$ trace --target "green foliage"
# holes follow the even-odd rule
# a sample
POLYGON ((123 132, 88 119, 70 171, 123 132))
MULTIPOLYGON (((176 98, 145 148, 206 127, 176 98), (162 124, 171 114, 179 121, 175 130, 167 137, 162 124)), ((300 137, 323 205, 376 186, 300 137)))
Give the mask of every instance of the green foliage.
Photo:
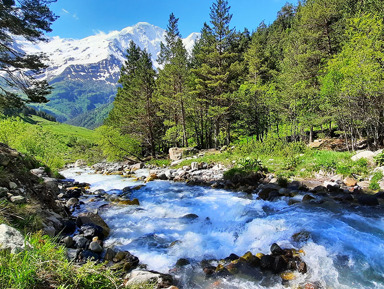
POLYGON ((238 168, 242 169, 246 171, 257 171, 262 170, 263 167, 261 161, 258 159, 252 159, 249 157, 245 157, 247 158, 241 158, 237 163, 238 168))
MULTIPOLYGON (((375 144, 379 143, 379 132, 383 118, 381 113, 384 108, 383 94, 384 84, 384 72, 382 66, 384 59, 384 41, 382 32, 384 28, 382 18, 371 14, 362 15, 348 19, 345 34, 347 41, 343 42, 342 50, 329 61, 326 69, 326 73, 323 79, 322 93, 330 107, 334 107, 333 112, 338 118, 341 128, 345 131, 357 131, 365 130, 374 140, 375 144)), ((354 145, 355 132, 349 136, 354 145)))
POLYGON ((15 43, 18 38, 31 43, 35 43, 46 39, 44 33, 52 31, 50 27, 57 17, 49 10, 49 6, 54 0, 37 0, 33 1, 14 0, 10 1, 0 1, 0 69, 1 73, 0 82, 0 108, 9 107, 22 107, 24 103, 35 102, 47 102, 46 96, 50 93, 51 88, 46 80, 38 80, 36 76, 46 67, 44 62, 45 58, 42 53, 34 54, 26 53, 22 50, 17 48, 15 43))
POLYGON ((126 54, 127 59, 121 69, 119 82, 122 86, 118 89, 113 108, 106 122, 107 125, 118 128, 119 133, 129 135, 135 139, 140 140, 142 146, 150 152, 152 156, 155 156, 157 140, 160 138, 159 130, 161 129, 161 125, 156 115, 157 107, 154 101, 153 96, 155 85, 155 77, 156 73, 152 65, 150 54, 136 45, 132 40, 126 54))
POLYGON ((5 200, 0 200, 0 223, 5 223, 25 233, 29 233, 34 232, 43 228, 42 220, 37 208, 33 205, 16 205, 5 200))
POLYGON ((74 125, 86 127, 92 129, 102 124, 102 123, 111 109, 111 100, 116 96, 116 85, 109 85, 102 81, 95 81, 91 79, 81 80, 66 80, 54 79, 54 91, 48 96, 49 102, 45 104, 37 104, 33 106, 39 110, 45 111, 55 116, 58 121, 65 122, 74 125))
POLYGON ((119 129, 114 127, 103 125, 96 129, 95 131, 98 137, 98 142, 97 142, 103 153, 110 161, 118 161, 123 160, 127 158, 134 157, 139 158, 140 150, 140 143, 136 140, 128 135, 122 134, 119 129))
POLYGON ((171 164, 171 160, 169 159, 153 159, 148 162, 147 163, 151 165, 155 165, 157 167, 166 167, 170 165, 171 164))
POLYGON ((379 180, 380 182, 383 178, 383 173, 380 171, 376 171, 378 172, 375 172, 371 179, 369 186, 369 189, 376 191, 380 189, 379 180))
POLYGON ((284 139, 281 139, 275 136, 267 136, 264 140, 260 141, 253 138, 249 141, 247 141, 247 138, 243 138, 240 142, 236 149, 240 153, 246 154, 246 155, 250 154, 263 155, 268 155, 272 157, 275 156, 282 156, 286 157, 291 156, 298 154, 304 153, 306 149, 305 143, 299 142, 288 142, 284 139))
POLYGON ((76 289, 85 288, 93 289, 100 288, 106 289, 118 288, 120 282, 115 274, 101 264, 97 266, 95 263, 89 262, 83 266, 78 267, 74 264, 69 262, 66 257, 66 249, 62 246, 57 245, 54 241, 47 236, 43 236, 39 233, 35 233, 25 238, 31 247, 17 254, 11 254, 3 249, 0 253, 0 288, 18 288, 22 289, 33 288, 58 288, 76 289))
POLYGON ((17 150, 23 153, 33 157, 54 171, 61 169, 67 162, 73 162, 77 159, 86 159, 92 161, 96 161, 100 159, 100 155, 97 148, 94 145, 95 137, 93 132, 83 128, 74 127, 69 125, 53 122, 34 116, 30 119, 23 119, 19 117, 0 118, 0 142, 4 143, 17 150))
POLYGON ((383 166, 384 164, 384 152, 381 152, 381 153, 374 157, 374 159, 377 165, 379 166, 383 166))

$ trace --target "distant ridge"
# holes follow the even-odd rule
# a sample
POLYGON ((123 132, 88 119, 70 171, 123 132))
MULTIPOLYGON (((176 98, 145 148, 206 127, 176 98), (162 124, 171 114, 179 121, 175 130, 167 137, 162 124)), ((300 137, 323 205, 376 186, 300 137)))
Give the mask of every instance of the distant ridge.
MULTIPOLYGON (((49 57, 48 68, 41 77, 48 80, 55 88, 49 99, 49 104, 34 106, 54 115, 58 121, 65 122, 75 118, 78 120, 87 119, 86 123, 76 123, 88 127, 94 127, 100 124, 100 118, 94 122, 88 117, 82 115, 94 110, 93 115, 104 114, 99 109, 107 108, 114 98, 121 67, 125 59, 125 53, 132 39, 137 45, 151 53, 154 67, 159 68, 156 59, 160 49, 160 44, 164 39, 166 30, 145 22, 140 22, 133 26, 124 28, 120 31, 114 31, 107 33, 102 32, 82 39, 68 39, 57 37, 52 37, 49 42, 42 42, 32 45, 24 41, 18 41, 19 48, 29 53, 43 52, 49 57)), ((186 49, 190 52, 200 35, 199 33, 193 33, 183 40, 186 49)))

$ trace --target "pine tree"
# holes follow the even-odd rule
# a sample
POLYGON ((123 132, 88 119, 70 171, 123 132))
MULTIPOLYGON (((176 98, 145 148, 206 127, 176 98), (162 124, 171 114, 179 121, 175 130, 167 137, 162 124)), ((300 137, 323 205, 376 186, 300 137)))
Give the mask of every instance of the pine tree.
POLYGON ((181 130, 182 146, 188 146, 187 123, 187 111, 186 104, 187 102, 186 83, 188 75, 188 61, 187 52, 183 44, 178 28, 178 20, 173 13, 170 16, 165 38, 165 44, 161 43, 161 50, 158 60, 159 64, 164 65, 163 69, 159 69, 159 75, 156 84, 157 88, 156 93, 156 97, 161 109, 161 115, 164 119, 164 124, 168 129, 165 138, 177 145, 181 130))
POLYGON ((127 51, 127 59, 122 67, 119 82, 122 86, 118 88, 118 91, 114 102, 114 106, 108 118, 106 124, 119 128, 123 134, 129 135, 142 142, 143 146, 149 150, 152 156, 155 156, 157 140, 158 139, 157 130, 159 124, 156 120, 156 107, 153 101, 153 96, 156 72, 153 68, 150 54, 142 50, 132 41, 127 51))
MULTIPOLYGON (((231 118, 230 109, 235 104, 235 96, 231 93, 239 87, 238 78, 242 71, 242 67, 239 61, 239 57, 233 48, 233 42, 234 30, 229 27, 232 16, 229 12, 230 8, 228 1, 220 0, 216 0, 213 4, 210 10, 211 26, 205 24, 202 31, 202 37, 198 53, 195 56, 200 64, 198 67, 192 70, 194 74, 194 94, 201 102, 206 104, 207 111, 206 115, 210 120, 212 124, 214 139, 214 146, 217 148, 220 144, 220 133, 224 132, 226 137, 224 142, 229 145, 230 139, 231 118)), ((210 141, 206 137, 206 142, 210 141)))
POLYGON ((0 107, 21 107, 24 103, 37 102, 47 102, 46 96, 50 93, 51 88, 46 81, 38 79, 39 72, 46 67, 44 63, 44 56, 41 54, 34 55, 25 53, 18 49, 16 43, 16 37, 21 37, 30 42, 45 41, 44 33, 52 31, 50 27, 52 23, 57 17, 49 10, 48 5, 55 0, 4 0, 0 2, 0 107))

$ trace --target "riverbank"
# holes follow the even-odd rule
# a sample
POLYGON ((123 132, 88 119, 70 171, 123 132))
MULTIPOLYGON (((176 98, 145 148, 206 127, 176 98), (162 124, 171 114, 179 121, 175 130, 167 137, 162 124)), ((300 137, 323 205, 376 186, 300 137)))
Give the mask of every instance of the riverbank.
POLYGON ((184 183, 155 180, 144 183, 148 176, 143 176, 143 171, 138 170, 139 180, 114 174, 110 175, 97 175, 87 170, 73 169, 70 175, 83 181, 90 180, 92 194, 84 196, 84 207, 99 208, 98 212, 111 229, 111 236, 103 242, 106 247, 112 246, 121 250, 126 250, 140 259, 149 269, 172 274, 180 288, 207 288, 215 284, 221 288, 241 288, 245 286, 256 288, 260 285, 283 289, 282 281, 285 285, 316 286, 311 288, 337 287, 358 288, 355 284, 364 284, 363 288, 376 288, 370 282, 377 277, 372 277, 369 281, 358 272, 363 268, 356 266, 368 258, 372 258, 363 274, 380 274, 380 260, 372 256, 370 249, 364 249, 352 240, 363 240, 368 229, 373 234, 372 245, 369 240, 364 240, 365 248, 369 248, 379 240, 374 227, 381 210, 379 206, 373 208, 352 204, 344 204, 325 197, 322 202, 316 201, 302 201, 306 193, 299 191, 295 198, 280 197, 271 201, 259 199, 257 194, 250 194, 190 185, 184 183), (244 259, 248 250, 254 257, 269 256, 263 259, 276 261, 276 256, 271 251, 271 246, 274 242, 284 249, 304 250, 305 254, 299 253, 300 258, 307 266, 308 273, 282 272, 277 274, 270 268, 266 269, 256 265, 252 270, 238 258, 232 259, 236 256, 244 259), (342 269, 345 263, 350 261, 349 274, 342 269), (244 271, 236 274, 237 266, 243 266, 244 271), (222 270, 228 274, 225 278, 217 272, 222 270), (253 274, 251 280, 246 276, 249 269, 253 274), (295 279, 286 281, 282 278, 290 278, 295 279), (99 189, 104 186, 105 192, 99 189), (251 282, 247 286, 244 282, 251 282))
MULTIPOLYGON (((25 157, 6 147, 6 157, 2 157, 2 166, 8 171, 8 177, 2 179, 7 193, 3 198, 8 206, 12 203, 23 211, 25 206, 35 202, 33 195, 40 197, 36 200, 44 205, 40 210, 45 214, 50 211, 49 204, 59 210, 44 217, 40 227, 44 234, 53 235, 61 234, 61 244, 68 249, 59 249, 59 254, 50 257, 62 261, 59 266, 75 265, 77 274, 84 270, 88 272, 78 284, 86 284, 84 288, 92 288, 101 282, 107 284, 105 288, 114 288, 114 284, 124 284, 130 289, 134 283, 156 279, 157 288, 172 288, 176 285, 188 289, 195 281, 210 285, 216 282, 225 288, 233 288, 227 282, 236 282, 250 275, 257 284, 262 279, 271 284, 298 282, 303 285, 309 284, 322 288, 321 281, 312 278, 318 264, 312 260, 319 252, 305 242, 316 237, 317 231, 297 223, 305 214, 293 219, 284 215, 282 220, 290 220, 294 226, 288 229, 290 237, 274 236, 270 230, 262 238, 263 245, 255 247, 251 241, 255 238, 248 234, 240 238, 246 247, 205 248, 196 237, 205 238, 199 230, 207 226, 207 232, 214 232, 218 226, 221 232, 237 234, 232 228, 217 222, 220 218, 230 225, 230 220, 240 218, 232 225, 253 230, 252 224, 257 220, 257 226, 266 226, 262 220, 277 210, 296 210, 300 208, 326 210, 330 216, 335 207, 354 211, 362 206, 373 206, 379 209, 382 205, 382 193, 365 194, 357 180, 333 175, 317 175, 315 179, 285 182, 271 174, 261 171, 244 174, 236 171, 228 176, 230 168, 223 165, 200 162, 197 157, 179 161, 179 165, 186 161, 191 163, 177 168, 159 168, 149 164, 106 163, 96 164, 93 171, 84 168, 85 162, 79 161, 74 164, 74 180, 88 175, 92 178, 90 184, 85 181, 63 181, 51 178, 44 168, 33 169, 20 161, 25 157), (142 214, 148 217, 136 219, 129 230, 137 231, 138 247, 131 252, 132 238, 125 234, 116 244, 116 233, 127 230, 121 222, 115 223, 118 218, 125 218, 130 215, 138 217, 142 214), (191 231, 193 235, 181 234, 176 240, 160 230, 175 222, 174 227, 191 231), (210 259, 201 258, 206 254, 198 255, 185 254, 186 246, 197 246, 215 255, 210 259), (180 252, 166 261, 157 258, 158 251, 153 251, 150 244, 155 244, 164 251, 180 252), (140 235, 143 228, 148 227, 147 220, 154 220, 153 229, 162 233, 140 235), (185 200, 189 200, 180 212, 166 205, 185 200), (165 218, 166 222, 151 214, 159 210, 161 216, 171 214, 171 219, 165 218), (24 198, 24 203, 11 202, 17 194, 24 198), (245 204, 256 206, 253 213, 244 208, 238 211, 245 204), (92 285, 88 284, 92 278, 102 278, 92 285), (310 249, 303 250, 308 255, 298 252, 303 245, 310 249), (225 207, 228 202, 233 202, 234 210, 225 207), (166 270, 159 266, 163 262, 169 264, 166 270), (279 247, 279 254, 271 246, 275 243, 279 247), (204 201, 206 197, 213 200, 208 206, 204 201), (157 268, 159 272, 149 271, 144 268, 157 268), (106 186, 104 179, 111 179, 110 185, 106 186), (185 282, 186 276, 193 276, 191 281, 185 282), (44 189, 32 191, 28 189, 39 187, 44 189), (107 261, 107 266, 96 264, 107 261), (203 275, 206 281, 197 281, 203 275), (224 205, 222 212, 216 208, 224 205), (124 242, 131 244, 125 249, 124 242), (122 212, 116 216, 113 211, 122 212), (312 272, 307 276, 306 269, 312 272), (195 202, 197 207, 190 207, 195 202)), ((58 246, 45 237, 36 233, 28 238, 30 244, 42 254, 50 248, 58 246), (38 246, 42 242, 48 246, 43 248, 38 246)), ((69 280, 75 276, 64 272, 65 276, 54 274, 54 280, 44 280, 43 271, 50 272, 48 267, 39 267, 38 279, 29 282, 58 282, 57 278, 67 279, 68 288, 78 288, 69 280)), ((18 261, 11 255, 5 255, 6 260, 18 261)), ((208 241, 223 243, 222 237, 208 241)), ((30 227, 30 220, 26 220, 25 225, 30 227)), ((25 250, 20 256, 31 253, 25 250)), ((237 243, 238 236, 230 242, 237 243)), ((6 263, 11 272, 11 263, 6 263)), ((320 218, 329 217, 320 214, 320 218)))

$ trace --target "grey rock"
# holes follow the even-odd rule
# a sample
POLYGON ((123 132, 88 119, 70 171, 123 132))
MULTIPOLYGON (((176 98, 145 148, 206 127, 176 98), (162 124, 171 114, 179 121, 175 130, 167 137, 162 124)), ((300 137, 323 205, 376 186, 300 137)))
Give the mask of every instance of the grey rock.
POLYGON ((52 226, 45 226, 43 229, 43 235, 48 235, 50 237, 55 237, 56 233, 56 229, 52 226))
POLYGON ((159 273, 153 271, 135 270, 125 276, 124 279, 128 281, 125 282, 125 287, 128 288, 133 285, 136 285, 144 283, 153 283, 159 286, 160 284, 164 285, 159 288, 165 288, 171 286, 173 281, 171 276, 159 273))
POLYGON ((79 214, 76 220, 76 223, 78 227, 80 227, 84 224, 93 224, 99 226, 103 229, 103 233, 104 237, 107 237, 109 235, 110 229, 108 225, 105 222, 99 215, 92 213, 82 213, 80 214, 79 214))
POLYGON ((76 198, 70 198, 66 203, 66 207, 70 208, 77 205, 79 202, 80 201, 76 198))
POLYGON ((199 168, 199 164, 196 162, 192 162, 191 165, 191 170, 194 171, 198 170, 199 168))
POLYGON ((76 249, 67 249, 67 257, 69 261, 73 261, 77 259, 78 254, 78 250, 76 249))
POLYGON ((80 235, 76 235, 78 236, 73 237, 73 240, 75 243, 76 248, 83 249, 87 248, 89 245, 90 241, 86 238, 80 235))
POLYGON ((75 243, 74 242, 72 237, 70 236, 68 236, 64 238, 60 241, 64 244, 66 248, 70 248, 74 246, 75 243))
POLYGON ((107 261, 112 261, 115 256, 116 256, 116 252, 111 248, 107 248, 106 251, 104 258, 107 261))
POLYGON ((0 198, 3 197, 8 196, 6 195, 10 192, 9 191, 6 187, 0 187, 0 198))
POLYGON ((13 254, 25 249, 26 245, 29 246, 29 244, 24 242, 26 241, 25 240, 22 234, 17 230, 5 224, 1 224, 0 227, 0 249, 5 249, 10 250, 13 254))
POLYGON ((144 163, 140 162, 141 163, 137 163, 131 166, 131 169, 134 170, 142 169, 144 167, 144 163))
POLYGON ((39 177, 42 177, 46 175, 45 169, 44 167, 40 167, 35 169, 30 170, 31 173, 39 177))
POLYGON ((15 204, 23 204, 27 202, 25 197, 23 196, 18 195, 16 196, 12 196, 10 197, 10 201, 15 204))
POLYGON ((179 148, 175 147, 174 148, 170 148, 169 151, 169 156, 172 161, 174 161, 181 160, 183 156, 183 150, 179 148))
POLYGON ((360 159, 364 158, 371 162, 373 162, 373 159, 375 155, 375 153, 371 151, 363 151, 358 153, 355 155, 351 157, 352 161, 356 161, 360 159))
POLYGON ((76 161, 74 165, 75 168, 85 167, 87 164, 85 160, 82 160, 80 159, 76 161))
POLYGON ((17 189, 18 188, 17 184, 13 182, 9 182, 9 187, 12 191, 12 189, 17 189))
POLYGON ((104 250, 103 249, 99 243, 100 242, 94 241, 90 243, 89 248, 92 251, 99 254, 100 253, 104 250))

